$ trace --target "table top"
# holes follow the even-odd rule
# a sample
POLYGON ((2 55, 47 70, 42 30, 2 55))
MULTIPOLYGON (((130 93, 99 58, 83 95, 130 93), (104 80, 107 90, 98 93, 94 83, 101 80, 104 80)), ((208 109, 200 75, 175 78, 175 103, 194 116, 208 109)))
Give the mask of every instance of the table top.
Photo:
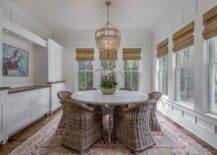
POLYGON ((105 104, 118 105, 129 104, 140 103, 146 101, 148 98, 149 97, 145 94, 141 92, 133 91, 118 90, 115 94, 109 95, 103 95, 100 90, 91 90, 87 91, 80 91, 72 94, 72 99, 73 99, 80 102, 91 104, 95 104, 100 105, 105 104))

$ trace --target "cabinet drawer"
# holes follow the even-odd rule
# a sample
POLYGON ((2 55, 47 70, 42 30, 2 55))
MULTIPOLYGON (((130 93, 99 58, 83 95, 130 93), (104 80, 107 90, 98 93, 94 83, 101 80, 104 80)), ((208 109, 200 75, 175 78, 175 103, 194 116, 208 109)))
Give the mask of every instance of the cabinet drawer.
POLYGON ((30 113, 25 113, 27 114, 23 114, 18 117, 15 118, 10 120, 10 121, 7 122, 8 132, 8 134, 11 134, 15 132, 21 128, 22 128, 28 124, 31 120, 30 119, 30 113))
POLYGON ((29 101, 27 100, 28 101, 19 102, 11 104, 5 106, 4 113, 5 118, 7 121, 10 120, 16 119, 18 117, 24 114, 26 114, 30 113, 31 105, 30 99, 29 101))

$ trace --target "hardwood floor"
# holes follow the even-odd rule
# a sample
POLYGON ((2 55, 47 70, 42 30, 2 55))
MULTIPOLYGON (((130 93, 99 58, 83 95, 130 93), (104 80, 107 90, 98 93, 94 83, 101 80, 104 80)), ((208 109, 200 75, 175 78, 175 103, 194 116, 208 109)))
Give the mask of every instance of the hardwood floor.
POLYGON ((10 137, 8 143, 6 145, 0 146, 0 155, 7 155, 11 152, 21 144, 25 141, 32 136, 45 125, 54 117, 60 112, 62 112, 59 110, 54 113, 54 114, 47 116, 45 116, 32 124, 28 126, 19 132, 14 135, 10 137))
MULTIPOLYGON (((62 111, 60 109, 53 114, 49 116, 45 116, 36 122, 30 125, 21 131, 14 135, 10 137, 8 142, 6 145, 2 146, 0 146, 0 155, 7 155, 17 147, 33 135, 40 129, 50 121, 54 117, 59 113, 62 111)), ((174 124, 187 135, 193 139, 198 143, 202 145, 203 147, 208 149, 213 155, 217 155, 217 149, 214 148, 198 137, 194 135, 182 127, 177 124, 173 121, 165 116, 164 116, 168 121, 174 124)))

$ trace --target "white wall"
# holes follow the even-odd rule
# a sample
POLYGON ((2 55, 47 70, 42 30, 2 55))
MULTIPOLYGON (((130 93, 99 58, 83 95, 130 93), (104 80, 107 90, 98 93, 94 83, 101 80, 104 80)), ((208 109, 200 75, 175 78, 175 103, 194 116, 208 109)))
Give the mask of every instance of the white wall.
MULTIPOLYGON (((27 77, 3 77, 2 72, 2 44, 0 44, 0 70, 1 70, 0 75, 0 87, 3 86, 8 86, 15 87, 33 85, 34 82, 33 77, 34 72, 33 61, 33 47, 31 44, 24 42, 17 38, 5 37, 2 30, 2 25, 6 25, 11 24, 17 26, 17 29, 22 28, 24 28, 21 30, 25 30, 32 32, 38 36, 42 37, 43 38, 49 38, 49 37, 54 39, 57 40, 57 38, 54 34, 51 29, 46 26, 39 20, 26 11, 15 2, 17 1, 9 0, 0 0, 0 21, 1 19, 0 26, 0 43, 3 41, 10 43, 11 45, 20 48, 25 49, 30 52, 29 53, 29 76, 27 77)), ((35 79, 36 81, 40 81, 42 79, 35 79)), ((37 71, 36 69, 36 73, 38 73, 37 71)))
POLYGON ((28 76, 24 77, 16 77, 4 76, 3 81, 3 86, 16 87, 26 86, 33 85, 33 45, 32 45, 21 40, 17 38, 9 36, 10 35, 4 34, 3 35, 2 42, 9 45, 22 49, 26 51, 28 51, 28 56, 29 60, 28 67, 28 76))
POLYGON ((217 136, 216 132, 217 126, 217 121, 216 116, 208 113, 208 105, 209 101, 208 92, 208 62, 207 53, 205 49, 205 41, 202 36, 203 28, 203 13, 207 11, 217 5, 217 0, 183 0, 178 2, 175 6, 168 11, 168 12, 157 24, 154 31, 153 60, 153 81, 154 89, 157 89, 157 66, 156 49, 156 45, 161 41, 168 37, 169 39, 169 86, 168 99, 164 99, 164 102, 159 106, 159 110, 160 110, 174 120, 215 147, 217 148, 217 136), (174 54, 172 51, 172 34, 181 28, 189 23, 194 20, 195 24, 195 30, 194 34, 195 38, 194 49, 194 53, 193 57, 195 66, 195 100, 194 107, 192 108, 187 107, 182 104, 174 101, 175 97, 175 76, 174 71, 175 63, 174 54))
MULTIPOLYGON (((119 69, 123 70, 122 52, 122 48, 141 48, 142 50, 141 54, 142 58, 141 65, 141 77, 140 90, 146 92, 148 92, 152 90, 152 75, 150 74, 152 71, 152 66, 151 68, 152 60, 152 35, 151 31, 146 30, 142 31, 143 30, 133 31, 128 31, 124 30, 126 31, 122 31, 122 38, 120 47, 118 53, 118 58, 117 65, 119 69)), ((95 55, 94 67, 95 69, 99 68, 99 58, 98 49, 96 48, 95 39, 95 33, 96 32, 92 31, 84 32, 75 32, 70 35, 64 42, 65 46, 65 65, 64 63, 65 69, 65 78, 64 78, 67 82, 67 89, 75 91, 77 90, 77 64, 75 58, 75 49, 78 48, 94 48, 94 57, 95 55)), ((94 78, 94 87, 97 88, 99 87, 99 74, 95 73, 94 78)), ((120 74, 119 79, 119 85, 123 87, 123 80, 120 74)))
POLYGON ((46 26, 39 20, 21 7, 16 1, 12 0, 0 0, 0 8, 2 11, 2 18, 12 23, 29 31, 34 33, 43 38, 51 38, 55 39, 55 36, 51 29, 46 26))
POLYGON ((48 82, 55 82, 64 80, 63 75, 64 70, 63 65, 64 51, 63 47, 54 41, 50 39, 48 41, 48 82))
POLYGON ((33 77, 34 81, 34 85, 43 85, 47 83, 48 81, 48 52, 47 48, 45 48, 38 46, 34 46, 33 59, 33 72, 34 76, 33 77))

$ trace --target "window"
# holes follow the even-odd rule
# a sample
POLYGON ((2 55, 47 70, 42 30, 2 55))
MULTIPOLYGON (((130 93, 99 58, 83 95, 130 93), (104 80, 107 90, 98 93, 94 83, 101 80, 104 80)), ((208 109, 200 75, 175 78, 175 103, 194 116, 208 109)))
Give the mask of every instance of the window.
POLYGON ((87 60, 89 61, 85 60, 81 60, 83 61, 78 61, 78 90, 80 91, 87 90, 93 88, 93 67, 91 61, 87 60))
POLYGON ((137 91, 139 87, 139 74, 140 76, 139 69, 139 61, 141 60, 125 60, 124 63, 124 74, 125 88, 130 88, 135 91, 137 91))
POLYGON ((217 113, 217 37, 213 38, 212 38, 208 40, 208 44, 207 45, 209 53, 209 75, 210 79, 209 82, 210 80, 209 86, 210 84, 210 111, 214 113, 217 113))
POLYGON ((193 56, 193 46, 177 52, 176 55, 176 100, 181 101, 188 103, 188 105, 193 106, 194 100, 194 73, 193 56))
POLYGON ((162 92, 163 95, 168 95, 168 55, 166 55, 158 59, 159 63, 158 76, 158 88, 160 92, 162 92))
MULTIPOLYGON (((114 70, 116 66, 115 60, 102 60, 101 63, 101 68, 102 66, 103 70, 107 70, 109 72, 115 71, 114 70)), ((106 78, 107 78, 111 79, 113 75, 111 74, 109 74, 109 77, 106 76, 106 78)), ((106 80, 108 79, 103 79, 102 75, 101 78, 101 82, 102 80, 106 80)))

